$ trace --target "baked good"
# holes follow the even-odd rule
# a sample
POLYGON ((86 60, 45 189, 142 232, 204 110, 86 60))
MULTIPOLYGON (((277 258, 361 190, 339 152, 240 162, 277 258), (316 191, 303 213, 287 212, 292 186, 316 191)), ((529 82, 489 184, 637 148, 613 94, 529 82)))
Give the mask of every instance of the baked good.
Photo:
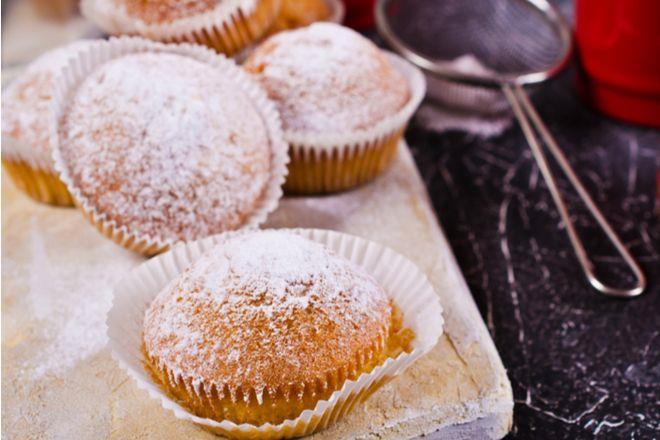
POLYGON ((409 78, 412 67, 401 60, 385 54, 367 39, 354 31, 333 23, 315 23, 307 27, 274 35, 261 44, 248 58, 244 67, 258 79, 280 111, 286 139, 291 145, 290 173, 284 188, 291 192, 324 192, 345 189, 370 180, 383 170, 392 157, 407 121, 423 96, 423 88, 409 78))
POLYGON ((198 416, 254 425, 275 424, 294 418, 341 388, 346 380, 354 379, 407 348, 413 336, 410 331, 403 331, 396 309, 383 290, 366 271, 318 244, 289 232, 267 230, 226 235, 218 245, 201 257, 160 292, 145 313, 143 329, 144 351, 147 365, 157 383, 184 407, 198 416))
POLYGON ((176 42, 186 42, 202 44, 224 54, 233 54, 261 38, 275 20, 280 8, 280 0, 94 0, 81 0, 82 13, 106 31, 114 35, 136 35, 153 40, 169 43, 176 42))
POLYGON ((27 66, 25 71, 2 92, 2 163, 15 184, 34 199, 43 202, 63 206, 71 206, 73 202, 65 186, 58 177, 53 167, 52 153, 50 143, 50 131, 51 105, 57 74, 71 56, 90 45, 92 40, 81 40, 45 53, 27 66))
POLYGON ((232 63, 201 48, 156 45, 146 42, 142 51, 130 53, 139 41, 128 39, 98 47, 90 59, 127 48, 129 52, 96 66, 69 94, 59 119, 59 166, 65 181, 86 216, 107 236, 128 248, 150 255, 161 251, 173 244, 247 226, 256 226, 274 206, 281 193, 279 187, 283 178, 286 149, 265 98, 259 101, 256 86, 232 63))
POLYGON ((338 12, 341 14, 341 11, 335 11, 342 6, 336 6, 340 3, 329 0, 282 0, 281 9, 272 27, 268 30, 268 34, 271 35, 281 31, 294 29, 306 26, 318 21, 334 21, 338 12))

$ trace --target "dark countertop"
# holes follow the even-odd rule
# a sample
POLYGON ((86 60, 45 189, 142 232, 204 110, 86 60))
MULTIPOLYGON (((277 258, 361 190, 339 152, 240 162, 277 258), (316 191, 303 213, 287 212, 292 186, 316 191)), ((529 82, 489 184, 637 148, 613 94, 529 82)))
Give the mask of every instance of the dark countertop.
MULTIPOLYGON (((406 135, 445 232, 508 371, 515 398, 514 426, 509 438, 637 438, 660 437, 660 223, 656 207, 656 178, 660 131, 610 120, 585 107, 574 93, 571 68, 537 90, 532 99, 586 187, 644 269, 650 283, 644 296, 631 300, 610 299, 600 295, 588 285, 570 245, 553 202, 518 126, 514 124, 500 136, 485 140, 461 131, 433 133, 414 120, 406 135)), ((584 209, 565 178, 558 179, 586 245, 602 273, 615 280, 632 280, 616 253, 584 209)))

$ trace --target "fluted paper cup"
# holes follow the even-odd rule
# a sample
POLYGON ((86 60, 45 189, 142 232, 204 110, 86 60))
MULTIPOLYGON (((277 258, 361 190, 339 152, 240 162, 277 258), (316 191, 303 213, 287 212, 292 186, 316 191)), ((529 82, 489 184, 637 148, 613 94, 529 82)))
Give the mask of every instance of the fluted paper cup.
POLYGON ((223 75, 234 82, 249 97, 264 121, 271 143, 271 163, 270 176, 264 193, 251 215, 246 218, 241 228, 257 228, 277 206, 282 195, 282 187, 287 171, 288 156, 286 143, 283 138, 280 118, 276 108, 259 85, 230 59, 201 46, 186 44, 163 44, 135 37, 121 37, 95 43, 70 60, 60 73, 53 99, 53 119, 51 123, 51 140, 55 169, 85 217, 105 236, 122 246, 148 256, 154 255, 174 245, 178 241, 138 233, 109 219, 107 214, 100 211, 82 192, 75 184, 70 174, 69 167, 59 149, 59 123, 67 107, 69 96, 85 78, 101 65, 109 61, 129 54, 147 52, 158 52, 171 53, 189 57, 208 64, 217 69, 219 75, 223 75))
POLYGON ((304 410, 299 416, 276 425, 268 423, 261 425, 237 424, 227 420, 219 421, 196 416, 171 399, 153 380, 146 367, 142 347, 143 322, 146 310, 158 293, 173 279, 227 236, 222 234, 186 244, 179 245, 137 267, 115 287, 113 304, 107 318, 109 346, 116 361, 136 382, 139 388, 146 390, 152 398, 159 400, 163 408, 172 411, 177 418, 195 423, 218 434, 232 438, 244 439, 248 438, 275 439, 303 436, 323 429, 352 410, 355 405, 364 400, 381 386, 400 374, 416 360, 434 347, 443 331, 442 308, 437 294, 425 275, 414 263, 388 248, 361 238, 333 231, 314 229, 293 229, 289 231, 319 243, 363 268, 374 277, 403 315, 403 326, 412 330, 415 336, 411 344, 411 351, 401 353, 395 358, 389 358, 370 372, 348 381, 327 399, 319 401, 313 409, 304 410))
MULTIPOLYGON (((20 154, 13 154, 3 151, 2 156, 2 163, 5 170, 10 176, 16 186, 32 198, 40 202, 58 206, 73 206, 73 201, 64 183, 60 180, 56 171, 49 165, 40 160, 35 161, 31 156, 20 154)), ((12 141, 3 137, 3 146, 7 143, 12 141)))

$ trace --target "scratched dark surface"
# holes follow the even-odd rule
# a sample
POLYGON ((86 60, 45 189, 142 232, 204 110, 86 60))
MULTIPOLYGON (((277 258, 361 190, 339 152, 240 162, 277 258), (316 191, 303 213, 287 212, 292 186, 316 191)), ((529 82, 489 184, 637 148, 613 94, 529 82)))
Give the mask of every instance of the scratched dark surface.
MULTIPOLYGON (((563 228, 548 191, 519 128, 515 124, 498 137, 484 140, 460 131, 433 133, 414 120, 406 135, 445 232, 508 371, 515 397, 514 427, 508 438, 660 438, 660 222, 655 211, 657 158, 660 148, 660 131, 610 120, 585 107, 574 93, 571 68, 536 91, 533 101, 556 137, 579 176, 647 274, 650 286, 642 297, 629 301, 604 298, 588 286, 563 228)), ((632 281, 624 266, 572 191, 564 178, 559 183, 590 253, 607 279, 621 282, 632 281)))

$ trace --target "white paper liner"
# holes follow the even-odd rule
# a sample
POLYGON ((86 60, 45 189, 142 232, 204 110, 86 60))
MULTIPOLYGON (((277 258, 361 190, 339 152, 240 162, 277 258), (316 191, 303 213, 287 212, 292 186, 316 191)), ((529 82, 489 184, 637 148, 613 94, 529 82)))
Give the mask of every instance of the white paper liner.
POLYGON ((74 205, 70 195, 62 182, 60 182, 51 156, 40 148, 36 148, 5 132, 2 136, 2 161, 5 166, 4 170, 5 174, 9 175, 16 187, 39 202, 69 207, 74 205))
POLYGON ((128 54, 143 52, 164 52, 187 56, 217 68, 227 79, 234 82, 251 100, 264 121, 271 143, 272 154, 271 161, 271 175, 261 200, 241 228, 255 228, 265 221, 269 213, 276 209, 282 194, 282 185, 287 174, 288 154, 288 146, 283 138, 280 117, 274 105, 256 82, 230 59, 203 46, 187 44, 164 44, 137 37, 121 37, 95 43, 87 50, 79 52, 60 72, 53 100, 53 115, 50 125, 51 146, 55 168, 77 204, 86 216, 105 235, 124 247, 146 254, 155 254, 179 241, 132 232, 125 225, 119 226, 114 220, 109 221, 106 214, 98 211, 93 204, 75 185, 59 148, 59 123, 67 107, 69 96, 84 79, 99 66, 106 62, 128 54))
POLYGON ((267 423, 263 425, 237 424, 227 420, 221 422, 193 415, 169 397, 152 379, 145 366, 142 348, 143 323, 145 311, 158 293, 173 279, 202 255, 220 242, 224 234, 181 245, 138 266, 115 287, 113 304, 107 318, 109 346, 116 361, 137 383, 138 387, 147 391, 152 398, 158 399, 164 408, 172 411, 177 418, 193 422, 215 432, 234 437, 265 438, 285 438, 310 434, 323 428, 352 409, 355 404, 374 392, 376 384, 381 385, 402 372, 417 359, 434 348, 443 330, 442 308, 437 294, 424 273, 410 260, 382 245, 340 232, 316 229, 292 229, 288 231, 319 243, 363 268, 376 279, 403 314, 403 325, 415 332, 411 353, 402 353, 395 359, 390 358, 369 373, 363 373, 358 379, 347 382, 327 400, 319 401, 314 409, 305 410, 295 419, 287 420, 277 425, 267 423))
POLYGON ((424 75, 418 68, 399 56, 389 51, 382 51, 396 70, 401 73, 408 83, 410 94, 409 101, 396 113, 380 121, 373 127, 367 130, 357 130, 351 133, 325 133, 307 132, 292 130, 285 130, 284 135, 293 150, 291 154, 295 157, 307 157, 313 152, 329 151, 336 150, 340 158, 346 155, 352 156, 388 138, 405 127, 425 96, 426 90, 426 81, 424 75))
MULTIPOLYGON (((149 24, 138 18, 130 17, 113 0, 81 0, 80 7, 82 14, 107 32, 114 35, 137 35, 154 40, 164 42, 196 42, 210 46, 219 41, 232 42, 233 52, 238 51, 261 36, 252 34, 250 27, 246 21, 264 0, 223 0, 211 10, 188 17, 178 19, 168 22, 149 24), (245 29, 235 29, 235 27, 245 27, 245 29)), ((280 0, 266 0, 275 2, 274 12, 269 19, 273 22, 280 7, 280 0)), ((264 26, 263 33, 267 30, 269 26, 264 26)))

